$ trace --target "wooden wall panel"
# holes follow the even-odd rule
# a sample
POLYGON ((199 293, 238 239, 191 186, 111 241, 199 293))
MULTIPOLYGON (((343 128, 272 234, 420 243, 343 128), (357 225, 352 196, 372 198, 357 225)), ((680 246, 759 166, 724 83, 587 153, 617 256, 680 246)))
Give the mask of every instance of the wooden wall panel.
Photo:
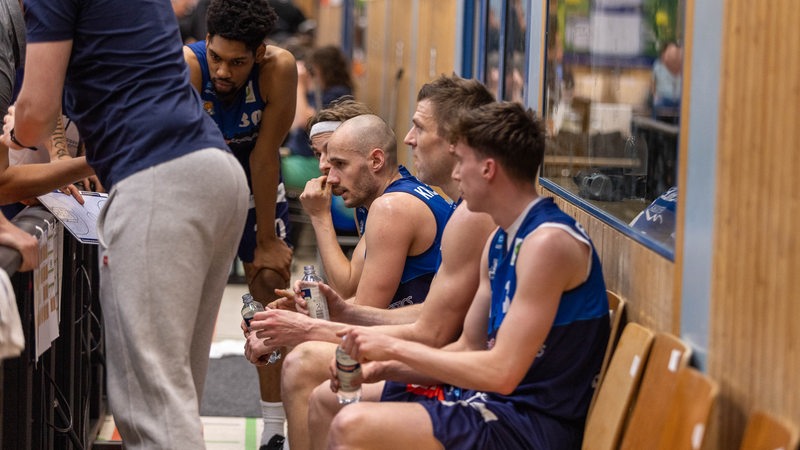
POLYGON ((402 141, 411 124, 410 120, 414 110, 416 93, 423 83, 431 80, 430 73, 451 73, 454 64, 456 16, 456 0, 370 0, 366 3, 368 21, 367 28, 366 75, 363 90, 358 97, 367 103, 374 111, 385 119, 396 132, 398 145, 398 158, 403 165, 411 166, 411 157, 402 141), (431 49, 435 50, 436 58, 431 58, 431 49))
POLYGON ((460 38, 456 36, 457 0, 420 0, 420 10, 418 23, 419 37, 419 46, 417 59, 416 76, 417 80, 416 85, 416 91, 425 83, 442 74, 452 74, 455 63, 454 59, 456 43, 460 38))
POLYGON ((388 10, 388 3, 392 0, 369 0, 366 8, 367 24, 365 35, 365 66, 366 70, 363 88, 357 92, 357 98, 365 103, 377 114, 384 118, 386 114, 385 107, 386 90, 385 86, 387 75, 390 69, 388 66, 389 62, 387 54, 388 42, 389 37, 386 29, 388 10))
POLYGON ((746 416, 758 407, 786 417, 796 424, 800 423, 800 390, 797 385, 800 371, 800 351, 798 275, 800 271, 800 242, 795 225, 800 217, 800 191, 797 180, 800 169, 800 12, 796 0, 775 0, 767 2, 729 0, 725 2, 718 145, 716 221, 713 234, 716 251, 713 261, 709 364, 709 374, 720 382, 722 402, 714 418, 719 422, 709 448, 737 448, 746 416))
POLYGON ((316 46, 334 45, 340 46, 342 42, 342 6, 336 6, 326 5, 320 7, 318 13, 319 17, 317 18, 318 24, 316 32, 315 43, 316 46))
POLYGON ((543 195, 554 197, 557 204, 567 213, 578 220, 583 226, 592 239, 601 259, 607 288, 616 292, 629 302, 626 306, 628 320, 635 321, 654 330, 671 332, 679 335, 679 317, 673 304, 673 280, 674 266, 672 262, 660 256, 574 205, 543 188, 543 195))
MULTIPOLYGON (((398 136, 398 145, 399 153, 404 156, 407 166, 413 171, 411 164, 411 149, 402 143, 403 138, 411 126, 411 121, 416 105, 416 94, 423 85, 441 74, 449 74, 453 72, 456 38, 456 0, 419 0, 419 12, 416 21, 416 37, 411 36, 410 41, 416 40, 416 52, 407 51, 414 55, 414 61, 406 70, 406 75, 409 79, 409 89, 401 100, 405 104, 398 109, 398 115, 395 129, 398 136)), ((413 33, 414 27, 409 26, 409 31, 413 33)))
POLYGON ((408 119, 413 113, 414 104, 409 104, 409 92, 413 89, 411 85, 417 61, 412 59, 415 52, 413 48, 415 38, 412 34, 412 22, 419 19, 413 16, 412 0, 390 0, 391 31, 389 33, 389 49, 391 57, 391 69, 387 75, 388 102, 387 113, 384 118, 395 131, 397 139, 398 159, 401 164, 411 167, 411 159, 406 151, 403 139, 408 129, 408 119))

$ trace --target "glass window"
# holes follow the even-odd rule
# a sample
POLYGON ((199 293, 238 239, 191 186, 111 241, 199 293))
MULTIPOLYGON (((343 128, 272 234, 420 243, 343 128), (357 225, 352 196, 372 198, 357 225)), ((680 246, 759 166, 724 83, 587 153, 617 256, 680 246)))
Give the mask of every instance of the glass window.
POLYGON ((526 56, 527 32, 529 1, 517 0, 508 0, 508 8, 506 34, 503 99, 524 103, 525 85, 527 78, 527 60, 526 56))
POLYGON ((637 237, 648 236, 644 240, 667 249, 670 256, 674 247, 674 215, 677 196, 677 155, 683 58, 681 49, 683 0, 549 0, 547 27, 544 116, 548 134, 546 153, 542 171, 543 185, 552 188, 637 237))
POLYGON ((501 45, 503 0, 489 0, 486 17, 485 46, 486 51, 484 65, 485 69, 484 73, 486 86, 497 98, 501 98, 500 72, 501 64, 500 58, 501 52, 501 45))

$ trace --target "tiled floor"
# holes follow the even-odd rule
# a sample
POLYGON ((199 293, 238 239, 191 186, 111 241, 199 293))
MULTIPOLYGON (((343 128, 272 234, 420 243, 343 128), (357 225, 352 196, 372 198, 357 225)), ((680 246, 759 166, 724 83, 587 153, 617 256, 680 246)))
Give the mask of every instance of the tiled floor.
MULTIPOLYGON (((218 417, 202 417, 207 450, 257 450, 263 426, 261 419, 253 418, 218 417)), ((247 290, 246 284, 229 284, 224 293, 219 312, 211 354, 220 353, 228 354, 243 349, 244 341, 240 328, 241 318, 239 312, 242 304, 241 297, 247 290)), ((304 230, 301 239, 302 245, 295 249, 295 255, 292 270, 292 281, 301 278, 303 274, 303 266, 307 264, 316 264, 316 250, 312 230, 304 230)), ((113 448, 119 446, 120 437, 113 423, 113 417, 109 416, 96 438, 95 445, 99 448, 113 448)))

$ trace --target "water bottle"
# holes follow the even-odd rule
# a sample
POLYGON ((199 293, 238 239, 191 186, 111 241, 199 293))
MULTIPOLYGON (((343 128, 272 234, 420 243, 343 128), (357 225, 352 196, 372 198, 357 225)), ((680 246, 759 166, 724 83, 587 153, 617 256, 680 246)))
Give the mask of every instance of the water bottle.
MULTIPOLYGON (((256 312, 265 311, 264 306, 259 302, 254 300, 253 296, 249 293, 245 293, 242 297, 243 305, 241 312, 243 318, 249 331, 250 329, 250 323, 256 312)), ((281 358, 281 353, 277 348, 270 355, 267 363, 270 364, 274 363, 281 358)))
POLYGON ((337 377, 339 381, 339 388, 337 394, 339 404, 346 405, 360 401, 361 395, 361 368, 359 362, 353 359, 344 351, 340 344, 336 350, 336 359, 337 377))
POLYGON ((302 295, 307 303, 308 312, 310 317, 325 320, 330 320, 330 317, 326 300, 319 290, 318 283, 323 282, 322 278, 317 275, 313 265, 306 265, 304 268, 304 275, 301 281, 300 286, 302 295))

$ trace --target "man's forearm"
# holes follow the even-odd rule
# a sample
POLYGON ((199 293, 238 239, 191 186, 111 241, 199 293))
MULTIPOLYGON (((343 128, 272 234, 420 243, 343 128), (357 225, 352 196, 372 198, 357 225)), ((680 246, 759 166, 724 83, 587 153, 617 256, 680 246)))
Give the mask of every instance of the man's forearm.
POLYGON ((351 262, 344 253, 338 243, 337 236, 330 214, 323 217, 312 217, 311 220, 314 231, 318 249, 323 266, 327 275, 327 283, 331 286, 344 297, 348 297, 354 295, 357 281, 352 283, 351 262))
POLYGON ((413 323, 419 316, 422 306, 421 304, 410 305, 401 308, 389 309, 384 309, 350 303, 347 303, 332 319, 349 324, 365 326, 386 325, 403 325, 413 323))
POLYGON ((0 176, 0 202, 6 204, 41 195, 84 178, 94 175, 93 169, 86 163, 85 157, 56 161, 45 164, 30 164, 8 167, 0 176))

